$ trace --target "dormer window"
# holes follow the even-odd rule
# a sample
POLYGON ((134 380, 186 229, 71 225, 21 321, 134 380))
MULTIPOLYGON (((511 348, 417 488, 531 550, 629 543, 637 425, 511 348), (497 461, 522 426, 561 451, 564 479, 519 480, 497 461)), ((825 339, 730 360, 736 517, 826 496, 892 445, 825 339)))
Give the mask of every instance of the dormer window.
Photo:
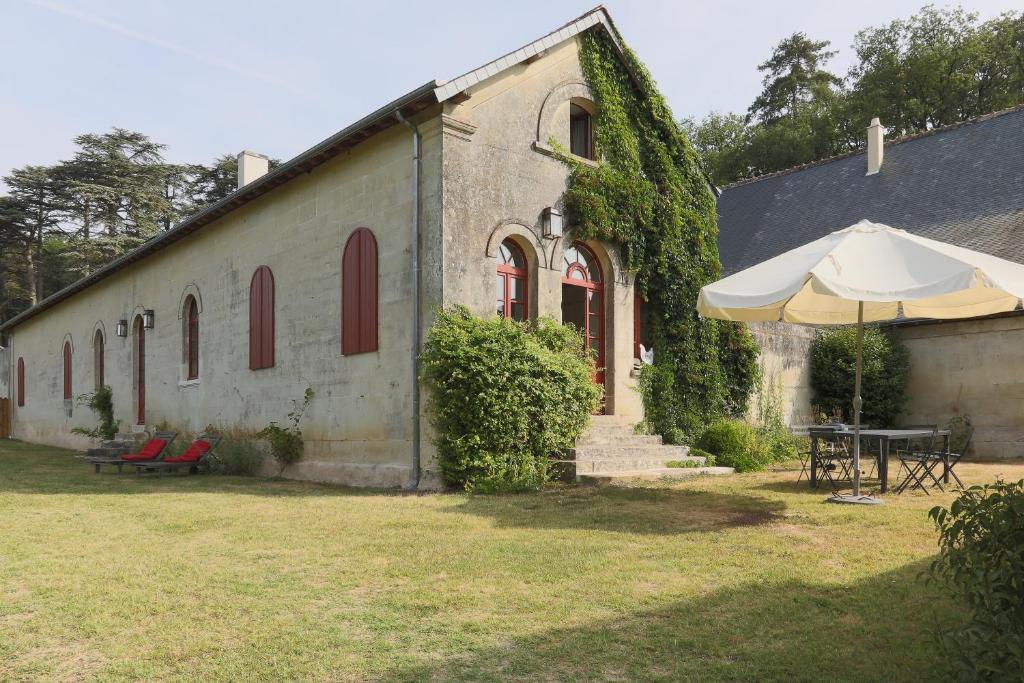
POLYGON ((578 104, 570 103, 570 150, 573 155, 588 159, 595 159, 593 121, 591 113, 578 104))

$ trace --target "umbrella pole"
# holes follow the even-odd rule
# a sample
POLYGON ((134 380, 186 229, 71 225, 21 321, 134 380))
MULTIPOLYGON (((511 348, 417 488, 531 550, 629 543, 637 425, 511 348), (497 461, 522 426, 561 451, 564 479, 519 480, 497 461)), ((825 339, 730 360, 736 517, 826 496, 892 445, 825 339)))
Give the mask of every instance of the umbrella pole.
POLYGON ((860 430, 862 401, 861 392, 863 331, 863 314, 864 306, 863 301, 858 301, 858 326, 856 356, 855 383, 855 395, 853 400, 854 422, 853 484, 853 493, 854 497, 860 496, 861 471, 860 464, 860 430))

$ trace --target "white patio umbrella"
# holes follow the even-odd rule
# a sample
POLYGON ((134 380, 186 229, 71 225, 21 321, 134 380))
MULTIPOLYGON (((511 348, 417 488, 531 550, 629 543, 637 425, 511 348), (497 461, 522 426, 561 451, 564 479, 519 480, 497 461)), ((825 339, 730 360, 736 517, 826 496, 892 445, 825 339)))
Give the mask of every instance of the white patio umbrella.
POLYGON ((777 321, 804 324, 858 324, 854 402, 854 476, 852 500, 860 499, 860 431, 863 322, 891 320, 898 316, 901 305, 906 318, 960 319, 1014 310, 1024 296, 1024 266, 1000 258, 907 233, 902 230, 864 220, 701 288, 697 304, 698 312, 708 317, 738 321, 777 321))

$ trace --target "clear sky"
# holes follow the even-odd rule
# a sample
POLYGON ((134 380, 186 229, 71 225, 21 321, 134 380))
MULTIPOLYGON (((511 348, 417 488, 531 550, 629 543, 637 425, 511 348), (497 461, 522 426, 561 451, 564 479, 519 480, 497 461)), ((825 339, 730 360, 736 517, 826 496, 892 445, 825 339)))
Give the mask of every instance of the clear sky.
MULTIPOLYGON (((0 175, 25 164, 49 164, 71 155, 74 135, 118 126, 137 130, 168 146, 167 157, 175 162, 208 162, 218 155, 250 149, 286 160, 391 100, 432 79, 448 80, 535 39, 591 8, 596 0, 448 0, 444 2, 260 0, 0 0, 0 175)), ((856 30, 913 14, 926 0, 809 0, 737 1, 610 0, 606 4, 628 43, 648 65, 678 116, 701 116, 711 110, 744 111, 761 86, 756 68, 780 39, 799 29, 815 39, 829 39, 840 53, 830 67, 843 74, 853 59, 850 45, 856 30)), ((962 5, 987 17, 1021 7, 1021 0, 966 0, 962 5)))

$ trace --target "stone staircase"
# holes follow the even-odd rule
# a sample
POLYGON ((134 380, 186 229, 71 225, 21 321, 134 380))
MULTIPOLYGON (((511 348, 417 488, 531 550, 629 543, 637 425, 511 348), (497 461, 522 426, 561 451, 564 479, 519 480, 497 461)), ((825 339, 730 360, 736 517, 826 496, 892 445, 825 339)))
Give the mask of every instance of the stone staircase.
POLYGON ((704 466, 704 457, 690 456, 688 446, 664 445, 660 436, 639 435, 634 433, 632 422, 625 418, 613 415, 597 415, 592 417, 590 427, 579 439, 575 448, 568 451, 566 460, 561 461, 564 478, 586 484, 603 484, 632 480, 656 480, 665 477, 676 479, 705 474, 733 474, 733 468, 704 466), (696 462, 699 466, 680 468, 665 467, 667 462, 676 460, 696 462))

